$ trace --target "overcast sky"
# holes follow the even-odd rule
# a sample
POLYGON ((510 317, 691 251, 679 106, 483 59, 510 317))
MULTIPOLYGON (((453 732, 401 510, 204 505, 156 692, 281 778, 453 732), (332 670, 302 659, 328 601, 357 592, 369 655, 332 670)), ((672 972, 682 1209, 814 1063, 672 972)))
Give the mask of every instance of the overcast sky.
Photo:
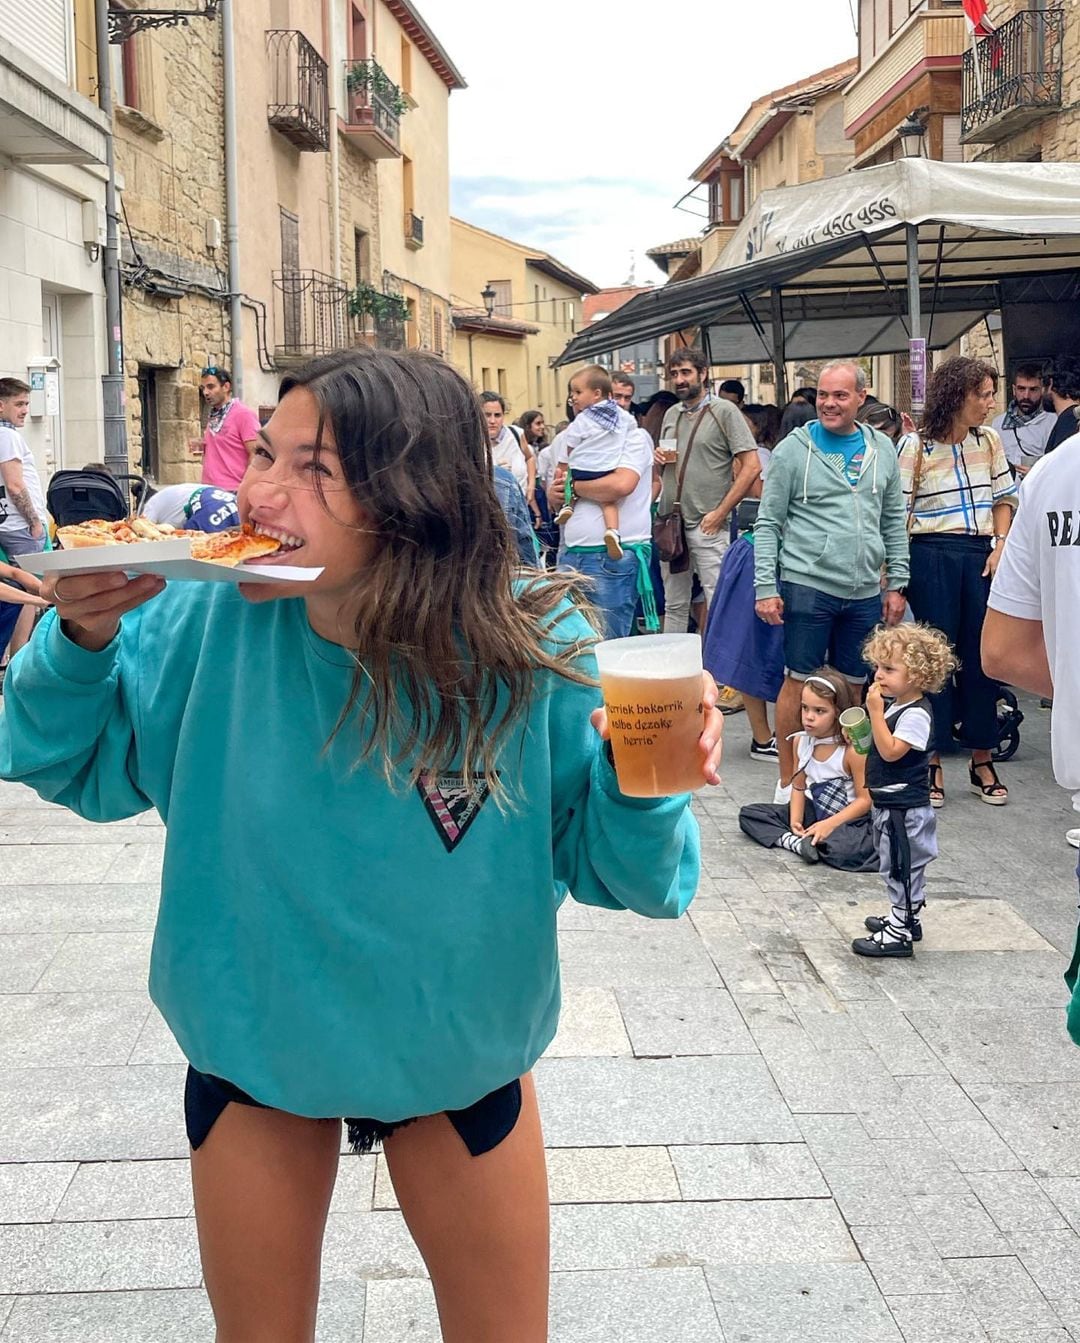
POLYGON ((508 3, 504 0, 417 0, 418 8, 470 86, 450 96, 451 209, 469 222, 547 251, 601 287, 625 283, 634 251, 638 283, 663 278, 643 253, 650 246, 699 233, 704 220, 672 207, 690 186, 689 173, 723 140, 755 97, 855 55, 852 0, 678 0, 669 6, 633 0, 549 0, 543 5, 508 3))

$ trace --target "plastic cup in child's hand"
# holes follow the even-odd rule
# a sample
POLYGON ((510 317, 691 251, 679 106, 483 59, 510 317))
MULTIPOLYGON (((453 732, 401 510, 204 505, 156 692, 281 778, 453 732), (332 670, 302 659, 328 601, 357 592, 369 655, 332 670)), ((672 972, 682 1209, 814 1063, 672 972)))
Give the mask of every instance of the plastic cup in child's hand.
POLYGON ((873 729, 866 711, 860 707, 854 707, 844 711, 840 716, 839 722, 847 738, 858 754, 868 755, 873 736, 873 729))

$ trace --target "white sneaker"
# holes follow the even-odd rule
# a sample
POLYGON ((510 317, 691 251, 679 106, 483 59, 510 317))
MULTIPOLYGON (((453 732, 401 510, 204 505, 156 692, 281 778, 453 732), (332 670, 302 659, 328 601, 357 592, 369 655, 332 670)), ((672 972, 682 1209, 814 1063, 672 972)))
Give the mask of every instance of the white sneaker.
POLYGON ((774 792, 773 801, 774 805, 790 804, 792 788, 790 784, 785 787, 778 781, 774 792))
POLYGON ((1067 830, 1065 837, 1068 844, 1073 847, 1080 849, 1080 828, 1067 830))

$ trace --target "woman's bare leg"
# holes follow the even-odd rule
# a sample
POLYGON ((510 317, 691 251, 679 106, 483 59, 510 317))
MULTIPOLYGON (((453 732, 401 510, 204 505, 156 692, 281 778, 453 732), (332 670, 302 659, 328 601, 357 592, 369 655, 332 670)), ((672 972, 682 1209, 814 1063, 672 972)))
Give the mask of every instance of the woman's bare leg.
POLYGON ((323 1233, 337 1169, 341 1124, 302 1118, 277 1111, 230 1102, 199 1149, 192 1153, 192 1172, 199 1243, 206 1286, 216 1320, 216 1343, 310 1343, 314 1339, 323 1233))
POLYGON ((754 741, 761 745, 768 743, 773 738, 773 732, 769 725, 766 701, 750 695, 743 692, 743 699, 754 741))
POLYGON ((522 1078, 523 1107, 512 1133, 494 1150, 474 1159, 445 1115, 423 1118, 395 1132, 383 1145, 402 1213, 431 1273, 445 1343, 546 1343, 549 1275, 549 1207, 542 1134, 531 1075, 522 1078))

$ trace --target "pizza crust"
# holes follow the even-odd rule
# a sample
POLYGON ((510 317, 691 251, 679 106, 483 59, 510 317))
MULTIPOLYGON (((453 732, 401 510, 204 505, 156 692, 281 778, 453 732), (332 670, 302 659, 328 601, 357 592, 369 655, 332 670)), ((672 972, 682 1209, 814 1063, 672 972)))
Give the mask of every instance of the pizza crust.
POLYGON ((63 549, 67 549, 179 539, 185 537, 189 540, 192 559, 224 565, 229 567, 278 553, 283 548, 277 539, 257 533, 249 524, 222 532, 181 531, 167 524, 154 524, 141 517, 118 522, 95 520, 58 528, 57 537, 63 549))

